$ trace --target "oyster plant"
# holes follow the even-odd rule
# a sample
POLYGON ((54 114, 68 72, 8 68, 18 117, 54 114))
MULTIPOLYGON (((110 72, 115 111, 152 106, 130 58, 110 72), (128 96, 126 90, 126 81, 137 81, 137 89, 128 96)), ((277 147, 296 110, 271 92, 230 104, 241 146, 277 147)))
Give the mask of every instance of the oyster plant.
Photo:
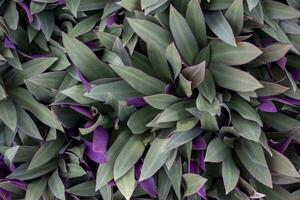
POLYGON ((207 200, 212 199, 245 200, 254 199, 277 200, 300 200, 300 194, 300 106, 300 90, 298 85, 300 78, 300 2, 295 0, 0 0, 0 195, 1 199, 49 200, 56 199, 151 200, 207 200))

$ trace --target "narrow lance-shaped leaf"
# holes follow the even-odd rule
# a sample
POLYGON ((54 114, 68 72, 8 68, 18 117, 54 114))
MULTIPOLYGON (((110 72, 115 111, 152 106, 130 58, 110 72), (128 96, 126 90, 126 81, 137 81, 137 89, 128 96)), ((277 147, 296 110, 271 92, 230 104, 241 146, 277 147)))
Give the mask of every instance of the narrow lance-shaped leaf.
POLYGON ((211 63, 210 68, 209 68, 213 75, 218 85, 223 87, 229 89, 240 92, 246 92, 253 91, 255 90, 263 87, 259 81, 258 81, 252 76, 248 73, 238 69, 222 64, 219 64, 216 63, 212 64, 211 63))
POLYGON ((233 31, 235 35, 239 35, 243 27, 244 17, 244 11, 243 4, 243 0, 235 0, 230 6, 227 10, 225 14, 225 16, 231 26, 233 31))
POLYGON ((194 35, 198 42, 199 46, 205 46, 207 42, 206 29, 205 21, 203 13, 198 0, 191 0, 188 5, 186 15, 186 20, 194 35))
POLYGON ((167 139, 156 138, 151 144, 151 146, 147 153, 142 167, 140 179, 139 181, 142 181, 150 177, 155 173, 161 168, 168 158, 171 152, 172 151, 169 151, 165 150, 165 146, 167 145, 168 141, 167 139))
POLYGON ((120 153, 116 159, 114 166, 114 179, 116 180, 118 179, 128 172, 140 158, 141 157, 143 153, 145 148, 140 136, 134 134, 122 149, 120 153))
POLYGON ((222 164, 222 175, 225 188, 227 194, 233 190, 236 186, 238 182, 240 175, 240 171, 236 165, 231 155, 226 158, 225 159, 222 164))
POLYGON ((50 160, 55 156, 57 155, 57 154, 64 142, 64 139, 61 137, 58 138, 60 139, 47 142, 40 147, 40 148, 35 154, 30 163, 28 167, 29 170, 32 169, 36 168, 44 164, 50 160))
POLYGON ((0 101, 0 111, 1 109, 0 116, 0 120, 8 127, 13 131, 15 131, 17 126, 17 114, 16 109, 14 103, 9 99, 7 98, 0 101))
POLYGON ((269 187, 272 188, 272 180, 270 172, 265 158, 263 150, 259 143, 254 142, 249 140, 244 140, 236 145, 235 147, 235 151, 244 166, 249 172, 252 176, 260 182, 269 187))
POLYGON ((58 171, 57 169, 51 176, 48 181, 48 186, 51 191, 54 195, 56 197, 59 199, 64 199, 65 197, 65 190, 64 185, 62 181, 59 176, 58 171))
POLYGON ((127 172, 127 173, 117 180, 116 179, 116 184, 118 188, 124 197, 128 200, 130 199, 133 193, 136 186, 136 182, 135 178, 134 167, 127 172))
POLYGON ((182 67, 182 63, 180 55, 174 43, 171 43, 166 49, 165 55, 170 64, 172 68, 173 79, 175 80, 178 76, 180 72, 182 67))
POLYGON ((199 49, 197 42, 189 26, 182 15, 172 6, 171 5, 169 19, 170 27, 173 37, 178 48, 180 52, 188 63, 189 64, 193 64, 194 59, 199 49))
POLYGON ((229 24, 226 19, 223 15, 221 11, 210 11, 206 13, 205 14, 205 18, 206 22, 209 27, 214 33, 216 36, 226 43, 232 46, 236 47, 236 43, 233 32, 229 24))
POLYGON ((85 77, 90 81, 101 78, 107 78, 114 77, 114 75, 110 68, 104 63, 97 58, 96 56, 88 47, 78 40, 74 38, 72 38, 65 34, 63 34, 63 43, 68 55, 76 67, 78 67, 85 77))
POLYGON ((263 53, 262 52, 262 51, 253 45, 247 42, 243 42, 237 43, 237 47, 233 47, 229 45, 222 42, 219 42, 211 46, 212 55, 211 60, 213 62, 219 62, 230 65, 240 65, 245 64, 253 60, 263 53))
POLYGON ((18 87, 19 88, 10 89, 9 94, 18 105, 29 111, 35 115, 39 120, 48 125, 59 130, 63 131, 63 129, 60 123, 50 111, 47 107, 40 103, 35 100, 28 91, 22 88, 18 87))
POLYGON ((137 69, 132 67, 124 66, 111 65, 111 68, 124 80, 132 87, 138 91, 146 95, 151 95, 155 94, 164 93, 165 88, 166 84, 159 80, 148 75, 141 71, 137 69))
POLYGON ((144 41, 148 43, 151 40, 159 45, 160 45, 163 47, 167 47, 171 42, 171 34, 167 31, 158 25, 153 23, 146 20, 140 19, 135 19, 127 18, 127 20, 130 25, 137 35, 143 39, 144 41))
POLYGON ((189 196, 198 192, 203 185, 204 185, 207 180, 207 179, 204 178, 197 174, 188 173, 183 175, 183 179, 185 184, 185 189, 184 196, 189 196))

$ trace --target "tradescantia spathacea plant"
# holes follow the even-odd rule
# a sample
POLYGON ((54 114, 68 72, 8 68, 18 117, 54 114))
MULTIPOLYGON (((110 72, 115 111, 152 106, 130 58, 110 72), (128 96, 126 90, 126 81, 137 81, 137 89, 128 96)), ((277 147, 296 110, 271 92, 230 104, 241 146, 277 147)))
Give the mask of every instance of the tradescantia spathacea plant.
POLYGON ((55 199, 151 200, 208 200, 212 199, 245 200, 253 199, 278 200, 300 200, 300 90, 298 86, 300 79, 300 1, 294 0, 0 0, 0 199, 50 200, 55 199))

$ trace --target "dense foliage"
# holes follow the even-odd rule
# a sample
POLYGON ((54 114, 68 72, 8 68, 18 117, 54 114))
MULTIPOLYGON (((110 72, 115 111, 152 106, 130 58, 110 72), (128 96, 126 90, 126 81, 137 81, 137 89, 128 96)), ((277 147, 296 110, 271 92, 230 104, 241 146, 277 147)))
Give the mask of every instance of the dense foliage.
POLYGON ((300 194, 300 90, 298 86, 300 79, 300 0, 90 0, 0 0, 0 178, 0 199, 46 200, 57 199, 88 199, 119 200, 124 199, 195 200, 199 199, 240 200, 256 199, 275 200, 300 200, 300 194))

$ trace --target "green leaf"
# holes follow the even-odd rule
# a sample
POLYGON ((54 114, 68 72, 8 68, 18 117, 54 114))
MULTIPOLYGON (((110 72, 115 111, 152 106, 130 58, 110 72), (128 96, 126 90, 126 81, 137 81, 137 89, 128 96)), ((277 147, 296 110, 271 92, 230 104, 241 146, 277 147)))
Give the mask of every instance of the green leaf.
POLYGON ((42 73, 48 69, 53 63, 57 61, 57 58, 51 57, 47 58, 37 58, 29 61, 23 64, 23 69, 22 71, 15 69, 14 69, 9 72, 10 74, 9 78, 8 76, 7 79, 7 84, 14 86, 18 86, 24 84, 24 80, 28 79, 34 76, 42 73))
POLYGON ((211 104, 203 98, 201 94, 199 94, 196 100, 196 106, 199 111, 205 112, 209 112, 212 116, 217 115, 220 111, 221 104, 220 103, 218 99, 215 99, 211 104))
POLYGON ((63 131, 63 129, 60 123, 54 116, 47 107, 40 103, 35 100, 28 91, 22 88, 18 87, 18 88, 11 89, 9 92, 10 97, 11 96, 15 103, 34 114, 38 119, 44 123, 49 126, 57 129, 61 131, 63 131))
POLYGON ((259 3, 259 0, 247 0, 248 7, 251 12, 259 3))
POLYGON ((257 123, 243 118, 237 114, 233 113, 231 114, 232 118, 232 123, 234 127, 238 132, 238 133, 240 136, 253 141, 258 142, 261 134, 261 128, 257 123))
POLYGON ((206 70, 205 73, 205 77, 203 81, 198 88, 199 92, 211 103, 214 101, 216 94, 215 83, 212 75, 210 71, 208 70, 206 70))
POLYGON ((188 80, 181 74, 179 74, 178 82, 176 90, 176 94, 179 96, 186 97, 190 97, 192 94, 192 82, 188 80))
POLYGON ((18 26, 19 20, 19 14, 16 7, 16 2, 14 1, 8 1, 8 5, 4 11, 5 11, 3 16, 4 16, 5 21, 9 27, 10 28, 13 30, 16 30, 18 26))
POLYGON ((19 130, 20 131, 25 134, 31 137, 41 140, 43 139, 37 127, 34 122, 29 115, 25 110, 18 106, 16 107, 17 117, 17 123, 19 130))
POLYGON ((286 176, 299 178, 300 176, 295 167, 289 159, 279 152, 275 150, 272 150, 272 157, 267 157, 268 164, 271 170, 272 169, 274 171, 278 173, 286 176))
POLYGON ((237 69, 223 64, 216 63, 212 64, 211 64, 209 69, 212 73, 214 77, 216 82, 218 85, 228 89, 240 92, 246 92, 253 91, 255 90, 263 87, 255 78, 248 73, 238 69, 237 69))
POLYGON ((181 132, 177 132, 173 133, 171 137, 168 138, 168 141, 166 147, 165 145, 165 150, 168 151, 169 151, 178 147, 190 141, 201 134, 202 132, 202 130, 198 127, 196 127, 192 129, 187 131, 181 132))
POLYGON ((90 92, 85 92, 83 95, 90 98, 104 102, 107 101, 108 96, 110 96, 118 100, 124 100, 128 98, 142 96, 142 94, 133 89, 133 88, 124 81, 120 80, 121 81, 116 81, 105 83, 99 85, 93 86, 90 92))
POLYGON ((263 150, 259 143, 254 142, 249 140, 243 140, 235 146, 235 151, 243 165, 249 172, 252 176, 260 182, 269 187, 272 188, 272 180, 270 172, 267 164, 266 161, 263 150))
POLYGON ((69 37, 77 37, 82 35, 92 30, 93 28, 96 24, 101 18, 101 16, 98 12, 97 14, 92 15, 83 20, 76 24, 76 26, 68 33, 69 37))
POLYGON ((140 0, 122 0, 116 3, 121 6, 130 12, 134 12, 136 10, 140 10, 140 0))
POLYGON ((173 41, 166 49, 165 56, 167 60, 168 60, 171 65, 173 74, 173 79, 175 80, 178 76, 181 70, 182 66, 181 56, 180 55, 173 41))
POLYGON ((67 167, 67 172, 64 172, 63 175, 64 177, 69 178, 75 178, 80 177, 86 174, 86 172, 79 164, 73 163, 69 163, 65 166, 67 167))
POLYGON ((183 16, 172 6, 170 8, 170 14, 169 18, 170 28, 174 39, 179 51, 184 58, 187 62, 189 64, 193 64, 194 59, 199 50, 199 48, 197 44, 197 41, 190 28, 183 16))
POLYGON ((225 145, 221 139, 222 138, 217 137, 209 143, 207 149, 205 158, 205 162, 222 162, 230 153, 226 145, 225 145))
POLYGON ((107 152, 107 158, 108 162, 103 164, 99 164, 98 171, 97 169, 96 184, 96 191, 101 188, 105 185, 111 180, 113 179, 113 170, 115 161, 120 152, 129 139, 130 137, 130 135, 128 131, 125 131, 121 132, 107 152))
POLYGON ((207 180, 201 176, 200 175, 191 173, 186 173, 188 174, 183 174, 183 178, 185 186, 185 190, 184 195, 185 197, 188 196, 192 195, 198 192, 203 185, 204 185, 207 180))
POLYGON ((120 178, 117 181, 116 179, 116 184, 119 190, 126 199, 127 200, 129 200, 131 197, 134 191, 137 184, 136 183, 134 169, 134 167, 131 169, 125 174, 120 178))
POLYGON ((160 200, 166 200, 171 188, 171 183, 169 179, 163 169, 161 169, 160 171, 159 169, 158 176, 158 181, 157 186, 158 192, 157 190, 158 198, 160 200))
POLYGON ((38 17, 40 21, 41 25, 41 29, 43 33, 44 34, 47 41, 49 41, 54 30, 55 24, 54 14, 52 12, 48 12, 44 11, 42 12, 37 14, 38 17))
POLYGON ((182 171, 182 162, 180 158, 176 160, 175 161, 169 171, 166 166, 164 168, 167 175, 170 180, 171 183, 177 197, 179 200, 181 197, 181 189, 182 171))
POLYGON ((159 112, 158 110, 149 106, 147 106, 145 107, 140 109, 131 115, 128 120, 127 125, 134 134, 139 134, 143 133, 150 128, 146 127, 146 126, 159 112))
POLYGON ((29 164, 25 163, 19 166, 8 176, 6 177, 9 178, 23 180, 29 180, 37 178, 46 174, 52 171, 57 168, 58 164, 57 160, 53 160, 43 165, 34 169, 28 170, 27 169, 28 165, 29 164))
POLYGON ((226 192, 226 194, 230 193, 236 186, 238 182, 240 175, 240 171, 236 165, 231 155, 230 154, 227 158, 226 157, 222 163, 222 175, 225 188, 226 192))
POLYGON ((158 45, 155 43, 151 41, 147 43, 147 51, 149 59, 152 65, 152 67, 155 73, 159 78, 168 82, 170 82, 172 79, 172 72, 169 67, 167 60, 167 59, 164 54, 165 48, 160 45, 158 45))
POLYGON ((107 78, 114 77, 113 73, 106 64, 99 60, 97 57, 88 47, 78 40, 74 38, 72 38, 65 34, 63 34, 63 43, 68 55, 76 67, 78 67, 81 73, 90 81, 101 78, 107 78))
POLYGON ((84 182, 76 185, 66 190, 67 192, 80 197, 92 197, 97 195, 97 193, 95 191, 95 182, 93 179, 92 181, 84 182))
POLYGON ((151 42, 152 41, 157 43, 157 45, 161 45, 161 46, 166 48, 171 42, 172 41, 170 33, 158 25, 154 23, 150 22, 146 20, 141 19, 137 19, 127 18, 127 20, 131 27, 137 35, 141 38, 147 43, 151 42))
POLYGON ((193 66, 190 66, 182 70, 182 73, 185 77, 186 78, 192 82, 192 89, 193 89, 199 86, 204 80, 205 76, 205 71, 206 63, 205 61, 201 63, 193 66))
POLYGON ((61 136, 59 139, 47 142, 44 143, 35 154, 31 161, 29 165, 28 170, 31 170, 41 166, 42 165, 46 163, 57 155, 58 152, 61 148, 64 143, 64 140, 61 136))
POLYGON ((157 121, 158 123, 171 122, 177 121, 185 118, 191 115, 185 110, 188 108, 194 107, 195 103, 192 101, 181 101, 183 102, 179 102, 175 103, 164 110, 158 118, 157 121))
POLYGON ((66 75, 67 74, 63 71, 59 72, 48 72, 36 75, 26 80, 36 85, 40 86, 44 88, 54 89, 58 89, 60 86, 62 82, 66 75))
POLYGON ((205 19, 208 26, 216 36, 226 43, 230 45, 235 47, 237 46, 236 43, 233 32, 229 24, 223 15, 221 11, 210 11, 205 14, 205 19))
POLYGON ((243 42, 237 43, 237 47, 233 47, 230 45, 226 44, 222 42, 219 42, 211 46, 212 55, 211 60, 213 62, 220 62, 229 65, 240 65, 245 64, 253 60, 263 53, 258 48, 251 44, 247 42, 243 42))
POLYGON ((76 18, 77 16, 78 9, 81 1, 82 0, 66 0, 66 5, 68 9, 68 11, 69 9, 76 18))
POLYGON ((300 11, 292 7, 282 3, 276 1, 270 0, 264 0, 266 1, 262 1, 263 6, 266 13, 268 15, 272 18, 275 19, 284 20, 298 18, 300 17, 300 11))
POLYGON ((277 61, 286 55, 286 54, 292 47, 291 45, 287 44, 274 44, 262 49, 263 53, 263 54, 258 57, 257 60, 258 60, 264 64, 277 61))
POLYGON ((71 88, 69 85, 65 86, 70 88, 63 89, 60 92, 61 95, 65 95, 65 96, 69 97, 75 101, 81 104, 88 104, 96 102, 96 100, 85 96, 89 96, 85 94, 86 91, 83 85, 81 85, 71 86, 71 88), (83 95, 84 94, 86 95, 83 95))
POLYGON ((193 128, 198 124, 199 120, 194 117, 189 117, 191 118, 188 118, 181 120, 176 123, 176 133, 177 131, 182 132, 187 131, 193 128))
POLYGON ((16 109, 14 103, 9 99, 7 98, 0 101, 0 110, 1 110, 0 114, 0 118, 3 123, 13 131, 15 131, 17 127, 17 114, 16 109))
POLYGON ((114 166, 114 180, 118 180, 120 178, 129 171, 140 158, 142 155, 144 151, 145 147, 142 141, 140 136, 136 135, 133 135, 122 149, 115 161, 114 166))
POLYGON ((139 181, 143 181, 152 176, 161 168, 168 158, 171 152, 172 151, 166 151, 165 148, 169 140, 160 138, 155 138, 153 142, 152 141, 151 146, 147 153, 142 167, 141 174, 139 181))
POLYGON ((291 130, 296 127, 300 126, 300 121, 299 121, 284 114, 280 113, 270 113, 260 112, 260 115, 264 123, 278 131, 286 131, 291 130))
POLYGON ((239 35, 243 27, 244 17, 244 11, 243 4, 243 0, 235 0, 230 6, 227 10, 225 14, 225 16, 229 24, 230 24, 234 34, 237 35, 239 35))
POLYGON ((113 70, 125 81, 132 87, 138 91, 146 95, 151 95, 155 94, 164 93, 165 88, 166 84, 159 80, 148 75, 141 71, 137 69, 132 67, 124 66, 110 65, 113 70))
POLYGON ((62 181, 59 176, 58 171, 57 169, 50 177, 48 181, 48 186, 53 195, 59 199, 65 199, 65 190, 64 185, 62 181))
POLYGON ((141 8, 144 9, 153 5, 159 2, 159 0, 141 0, 141 8))
POLYGON ((26 194, 25 199, 26 200, 40 199, 40 198, 44 192, 46 188, 47 184, 47 178, 43 177, 41 178, 36 180, 29 184, 28 185, 26 190, 26 194))
POLYGON ((198 0, 191 0, 188 5, 186 15, 186 20, 193 33, 196 38, 198 42, 199 46, 203 47, 204 46, 207 44, 206 29, 205 21, 203 13, 198 0))
POLYGON ((234 110, 239 113, 242 117, 248 120, 251 120, 256 122, 260 125, 262 126, 263 124, 258 113, 256 111, 247 101, 242 98, 238 96, 233 96, 227 104, 227 105, 230 109, 234 110))
POLYGON ((172 95, 166 94, 159 94, 155 95, 149 96, 144 97, 144 99, 147 103, 153 107, 158 109, 163 110, 175 103, 175 102, 180 101, 180 99, 172 95))
POLYGON ((289 89, 289 88, 279 84, 273 82, 269 82, 261 81, 260 82, 264 87, 265 88, 258 89, 256 92, 258 96, 273 96, 284 93, 285 92, 289 89))

